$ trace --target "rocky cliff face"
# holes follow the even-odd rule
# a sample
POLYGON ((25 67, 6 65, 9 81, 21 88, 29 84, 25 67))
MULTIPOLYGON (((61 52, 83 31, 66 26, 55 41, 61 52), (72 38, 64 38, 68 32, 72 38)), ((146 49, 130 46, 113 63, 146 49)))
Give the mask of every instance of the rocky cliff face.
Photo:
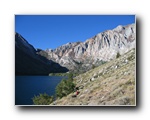
POLYGON ((47 54, 46 52, 38 51, 23 38, 20 34, 16 33, 15 36, 15 74, 18 75, 47 75, 51 72, 66 72, 69 70, 61 66, 57 63, 56 63, 51 60, 49 60, 43 55, 47 54), (40 53, 44 56, 42 56, 37 53, 40 53))
POLYGON ((121 55, 127 52, 133 48, 135 48, 136 39, 136 35, 135 24, 129 24, 131 25, 123 26, 119 25, 118 27, 112 30, 109 30, 99 33, 95 36, 89 39, 88 39, 84 42, 82 42, 68 43, 57 48, 53 50, 49 49, 45 51, 48 55, 47 57, 49 60, 51 59, 60 64, 63 66, 67 67, 70 70, 78 70, 78 72, 82 71, 86 71, 92 68, 92 65, 99 66, 97 65, 103 64, 103 62, 109 61, 115 58, 116 58, 117 53, 121 54, 121 55))

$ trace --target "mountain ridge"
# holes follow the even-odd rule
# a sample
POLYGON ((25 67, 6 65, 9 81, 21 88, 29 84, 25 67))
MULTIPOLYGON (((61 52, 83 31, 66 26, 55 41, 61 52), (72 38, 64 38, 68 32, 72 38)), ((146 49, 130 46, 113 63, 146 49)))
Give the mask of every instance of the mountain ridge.
POLYGON ((63 45, 55 49, 48 49, 44 51, 48 54, 47 59, 52 60, 67 68, 71 71, 76 71, 78 69, 82 70, 77 72, 79 72, 86 71, 90 69, 91 69, 93 64, 97 66, 101 65, 102 62, 110 61, 116 57, 117 53, 121 54, 121 55, 127 52, 133 48, 135 48, 136 38, 135 24, 128 24, 130 25, 122 26, 120 25, 115 28, 111 30, 107 30, 103 32, 99 33, 93 37, 90 38, 83 42, 79 42, 69 43, 63 45))
POLYGON ((51 61, 53 60, 48 60, 46 57, 39 55, 36 49, 23 38, 20 34, 16 33, 15 34, 15 75, 47 75, 52 72, 54 73, 61 72, 66 72, 69 70, 64 67, 60 66, 58 63, 51 61))

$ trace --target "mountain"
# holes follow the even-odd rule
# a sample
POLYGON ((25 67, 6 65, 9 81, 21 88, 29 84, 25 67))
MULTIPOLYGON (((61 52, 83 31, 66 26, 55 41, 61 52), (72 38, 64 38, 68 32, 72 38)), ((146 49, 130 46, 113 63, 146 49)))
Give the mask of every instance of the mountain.
POLYGON ((47 74, 53 72, 65 72, 69 70, 75 72, 80 73, 85 72, 95 67, 103 64, 116 58, 117 54, 122 55, 124 54, 136 46, 136 37, 135 24, 129 24, 131 25, 123 26, 120 25, 114 29, 105 31, 100 33, 99 33, 93 37, 88 39, 84 42, 80 42, 68 43, 57 48, 53 50, 51 49, 44 50, 38 49, 37 50, 25 40, 22 36, 17 33, 15 35, 15 64, 16 73, 17 75, 36 74, 36 75, 43 74, 47 74))
POLYGON ((61 66, 57 63, 52 61, 53 60, 49 60, 45 57, 38 54, 39 53, 43 54, 41 55, 46 55, 47 53, 41 50, 37 50, 24 39, 20 34, 16 33, 15 34, 15 74, 18 75, 47 75, 52 72, 54 73, 61 72, 66 72, 69 70, 66 68, 61 66))
POLYGON ((135 48, 133 48, 123 55, 118 58, 112 60, 98 67, 97 67, 75 77, 73 80, 76 85, 79 89, 79 93, 80 92, 77 96, 78 97, 71 97, 76 93, 72 93, 60 99, 55 100, 51 105, 59 105, 57 106, 66 105, 87 105, 91 106, 96 105, 123 105, 136 105, 136 92, 135 83, 136 85, 135 76, 135 48))
POLYGON ((52 60, 69 69, 70 71, 79 72, 79 73, 84 72, 89 70, 94 66, 98 66, 115 58, 116 58, 117 53, 118 54, 122 55, 130 50, 136 46, 136 37, 135 24, 129 24, 131 25, 123 26, 119 25, 119 26, 112 30, 109 30, 99 33, 93 37, 88 39, 84 42, 80 42, 68 43, 59 47, 55 49, 54 50, 50 49, 45 50, 48 56, 47 57, 46 55, 47 59, 52 60))

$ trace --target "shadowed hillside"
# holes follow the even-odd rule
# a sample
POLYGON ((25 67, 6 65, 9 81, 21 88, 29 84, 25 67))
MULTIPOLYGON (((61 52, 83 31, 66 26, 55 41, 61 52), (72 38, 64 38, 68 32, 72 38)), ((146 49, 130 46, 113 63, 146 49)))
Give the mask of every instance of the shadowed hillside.
POLYGON ((61 66, 57 63, 56 63, 51 60, 49 60, 45 57, 38 54, 34 47, 27 42, 22 36, 17 33, 15 35, 15 75, 47 75, 52 72, 54 73, 61 72, 66 72, 69 70, 66 68, 61 66))

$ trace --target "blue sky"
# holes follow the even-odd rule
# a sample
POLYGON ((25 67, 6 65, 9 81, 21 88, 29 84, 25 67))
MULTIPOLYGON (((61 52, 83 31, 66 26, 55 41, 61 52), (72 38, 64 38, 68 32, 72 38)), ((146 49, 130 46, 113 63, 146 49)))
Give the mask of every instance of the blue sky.
POLYGON ((85 41, 87 39, 92 37, 98 33, 102 32, 106 30, 112 29, 118 26, 119 25, 126 25, 130 24, 135 23, 135 16, 133 15, 15 15, 15 32, 17 32, 23 36, 26 40, 36 48, 40 48, 44 50, 48 48, 54 49, 60 46, 69 42, 85 41))

